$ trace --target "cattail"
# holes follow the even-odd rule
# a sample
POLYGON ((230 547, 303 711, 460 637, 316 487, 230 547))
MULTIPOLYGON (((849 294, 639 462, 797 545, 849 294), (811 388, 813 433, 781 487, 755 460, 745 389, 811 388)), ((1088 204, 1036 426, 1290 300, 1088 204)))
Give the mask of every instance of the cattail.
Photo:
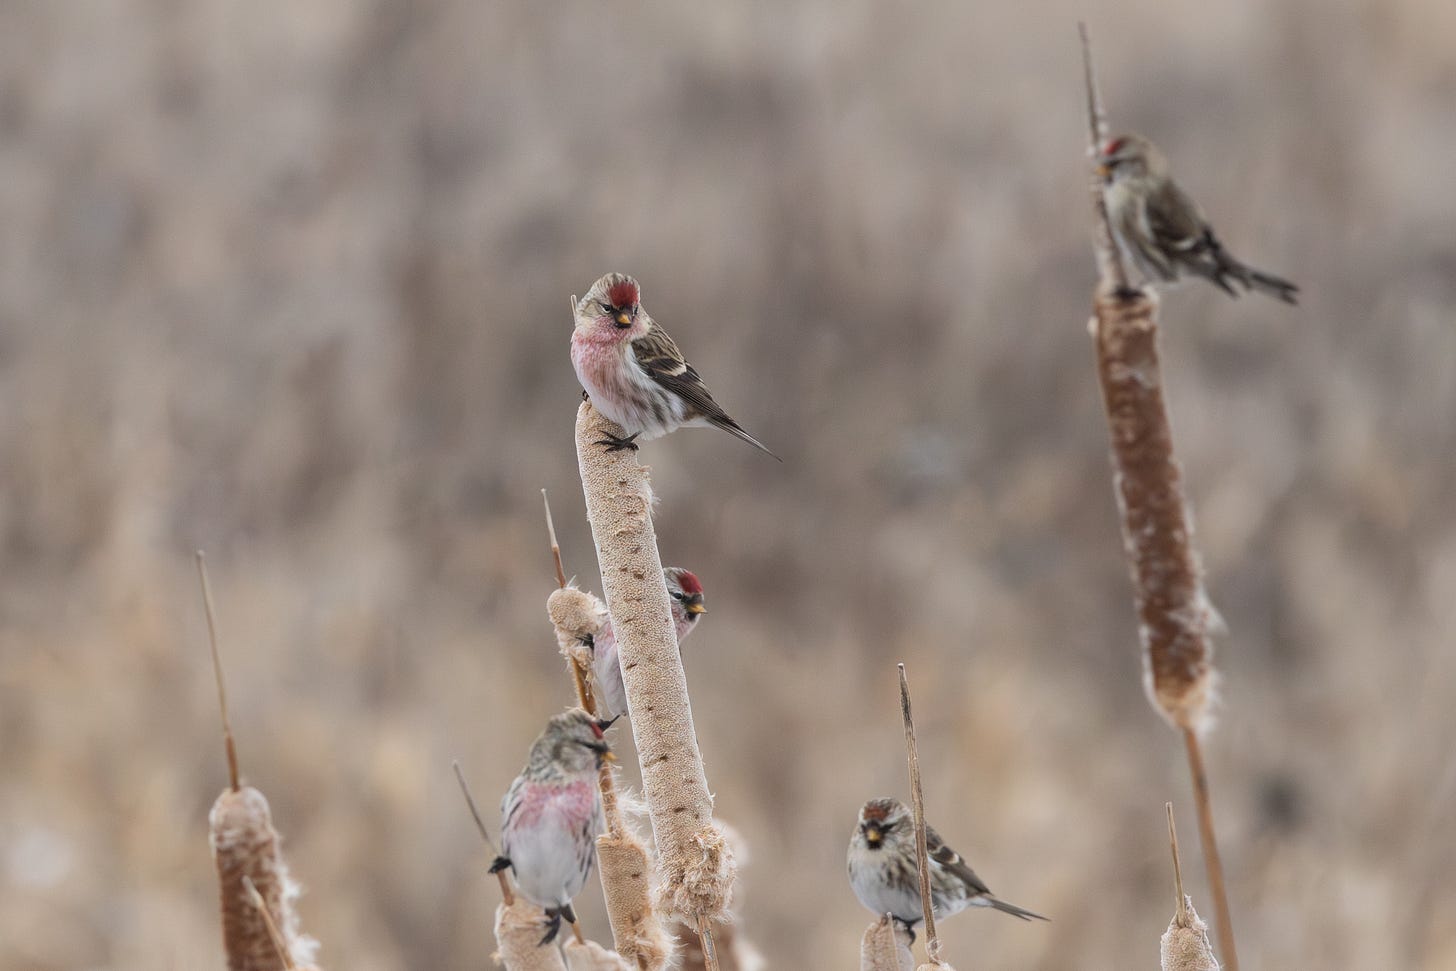
MULTIPOLYGON (((651 867, 650 855, 641 840, 624 824, 618 804, 612 767, 604 764, 599 773, 599 785, 607 831, 597 838, 598 871, 603 888, 616 953, 625 967, 634 971, 657 971, 667 967, 673 952, 673 942, 652 907, 648 877, 651 867)), ((559 648, 571 666, 581 705, 588 712, 595 713, 594 699, 584 673, 591 668, 592 654, 587 639, 600 633, 608 618, 606 605, 589 593, 567 585, 548 501, 546 516, 559 587, 548 597, 547 608, 559 648)))
POLYGON ((911 937, 907 928, 887 914, 869 926, 862 939, 860 971, 917 971, 911 950, 911 937))
MULTIPOLYGON (((697 927, 700 935, 712 936, 706 922, 726 918, 735 872, 731 848, 712 818, 712 802, 698 745, 651 516, 652 495, 647 473, 630 450, 607 452, 598 442, 621 431, 586 402, 580 407, 576 429, 577 452, 588 512, 632 716, 631 722, 658 858, 658 908, 697 927)), ((703 941, 711 954, 711 939, 703 941)))
MULTIPOLYGON (((742 926, 735 913, 733 920, 712 923, 712 936, 717 949, 718 971, 761 971, 765 964, 763 957, 742 931, 742 926)), ((708 971, 705 953, 700 942, 690 938, 683 943, 680 971, 708 971)), ((736 828, 719 821, 720 826, 729 840, 738 867, 746 866, 750 859, 747 843, 736 828)), ((739 895, 735 894, 734 910, 741 906, 739 895)))
POLYGON ((218 797, 209 813, 209 839, 219 879, 224 942, 229 971, 310 971, 318 942, 300 933, 295 903, 300 891, 290 878, 266 798, 258 789, 241 785, 236 750, 230 726, 215 616, 204 556, 200 549, 195 556, 209 636, 230 784, 218 797))
POLYGON ((512 904, 503 903, 497 906, 494 931, 498 949, 492 957, 509 971, 568 971, 559 946, 541 944, 544 922, 544 910, 518 896, 512 904))
MULTIPOLYGON (((1181 732, 1191 773, 1207 872, 1217 917, 1220 946, 1230 971, 1238 970, 1234 936, 1198 734, 1209 726, 1215 683, 1209 632, 1215 616, 1204 588, 1199 560, 1192 544, 1193 527, 1182 490, 1181 471, 1174 458, 1171 428, 1163 395, 1158 350, 1157 298, 1149 291, 1131 288, 1109 225, 1101 174, 1092 169, 1088 177, 1094 212, 1094 244, 1099 270, 1091 329, 1095 341, 1098 371, 1110 433, 1115 485, 1124 541, 1134 585, 1146 689, 1156 710, 1181 732)), ((1104 139, 1105 125, 1086 27, 1079 23, 1084 61, 1090 147, 1093 158, 1104 139)))
POLYGON ((633 966, 627 963, 618 952, 606 949, 593 941, 570 941, 563 947, 568 971, 632 971, 633 966))
POLYGON ((229 971, 277 971, 311 963, 318 944, 300 932, 295 903, 300 890, 289 876, 265 796, 255 788, 246 785, 237 790, 226 789, 215 802, 209 816, 210 840, 220 883, 223 931, 229 971), (280 940, 276 945, 269 926, 270 920, 280 940), (262 900, 263 908, 254 905, 253 892, 262 900))

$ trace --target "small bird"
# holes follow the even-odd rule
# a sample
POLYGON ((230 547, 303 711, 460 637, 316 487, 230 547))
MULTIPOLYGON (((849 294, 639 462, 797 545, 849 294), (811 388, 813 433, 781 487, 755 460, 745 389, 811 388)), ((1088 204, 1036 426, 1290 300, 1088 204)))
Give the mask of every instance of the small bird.
MULTIPOLYGON (((599 632, 591 636, 590 645, 593 651, 592 672, 592 687, 598 701, 601 714, 619 716, 627 714, 627 702, 615 636, 609 618, 599 632)), ((679 646, 695 628, 698 620, 705 612, 703 588, 697 576, 686 569, 670 567, 663 570, 670 599, 671 613, 679 646)))
MULTIPOLYGON (((923 916, 915 849, 915 834, 912 814, 904 804, 893 798, 870 799, 862 808, 848 848, 848 869, 852 888, 862 904, 878 915, 888 913, 911 929, 923 916)), ((990 907, 1026 920, 1047 918, 998 899, 954 850, 944 844, 936 832, 927 825, 926 832, 933 910, 937 918, 953 915, 971 906, 990 907)))
POLYGON ((519 894, 544 909, 549 922, 541 946, 554 941, 562 921, 577 922, 571 901, 583 889, 595 859, 595 836, 605 828, 596 774, 606 761, 616 761, 603 734, 612 721, 597 719, 578 708, 553 716, 531 747, 527 762, 502 799, 501 855, 494 860, 489 872, 495 873, 507 867, 514 869, 519 894))
POLYGON ((1299 288, 1293 283, 1243 264, 1224 249, 1195 201, 1173 180, 1167 159, 1159 149, 1142 135, 1126 134, 1112 138, 1103 145, 1097 157, 1099 174, 1107 181, 1104 195, 1113 232, 1121 249, 1150 282, 1173 282, 1186 272, 1205 278, 1232 296, 1240 295, 1233 282, 1294 305, 1299 288))
POLYGON ((636 439, 652 440, 685 425, 714 425, 778 459, 774 453, 747 432, 718 405, 698 375, 669 336, 641 306, 639 283, 633 277, 611 272, 597 280, 575 307, 575 326, 571 343, 571 357, 576 374, 596 409, 625 430, 625 436, 600 440, 610 451, 637 448, 636 439))

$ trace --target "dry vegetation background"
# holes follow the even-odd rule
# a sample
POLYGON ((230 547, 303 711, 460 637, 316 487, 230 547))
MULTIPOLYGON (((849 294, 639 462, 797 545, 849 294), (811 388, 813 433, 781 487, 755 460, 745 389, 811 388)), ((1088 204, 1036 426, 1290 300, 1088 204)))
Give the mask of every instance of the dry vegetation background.
MULTIPOLYGON (((905 790, 893 661, 910 664, 931 819, 1001 894, 1055 918, 1037 927, 978 912, 946 922, 947 955, 962 969, 1150 969, 1172 906, 1162 802, 1178 803, 1193 894, 1206 905, 1180 744, 1145 705, 1091 351, 1085 330, 1091 281, 1076 17, 1090 20, 1114 125, 1142 128, 1162 142, 1235 251, 1304 285, 1301 309, 1188 288, 1166 300, 1165 367, 1213 595, 1233 632, 1220 643, 1226 702, 1208 753, 1245 969, 1456 968, 1456 760, 1456 191, 1456 8, 1448 0, 884 5, 850 0, 710 5, 374 0, 10 1, 0 4, 0 961, 4 969, 191 969, 223 966, 205 812, 226 780, 190 551, 209 550, 244 774, 270 795, 326 966, 351 971, 484 968, 497 890, 448 770, 456 756, 492 807, 548 715, 571 699, 543 607, 552 582, 537 490, 551 489, 569 569, 599 590, 571 447, 578 388, 567 359, 567 297, 610 268, 639 274, 647 301, 740 419, 787 459, 781 467, 722 435, 691 431, 643 451, 656 472, 664 559, 702 574, 711 614, 686 651, 697 722, 720 812, 753 847, 742 887, 746 925, 775 968, 851 968, 867 918, 844 878, 843 848, 860 801, 905 790)), ((595 880, 579 904, 592 935, 607 933, 595 880)))

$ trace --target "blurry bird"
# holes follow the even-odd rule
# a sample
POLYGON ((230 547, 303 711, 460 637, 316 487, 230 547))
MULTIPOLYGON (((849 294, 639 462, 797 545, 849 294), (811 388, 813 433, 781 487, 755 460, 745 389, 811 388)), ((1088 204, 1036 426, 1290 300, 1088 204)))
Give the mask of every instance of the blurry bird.
POLYGON ((612 722, 595 718, 578 708, 553 716, 531 747, 526 765, 502 799, 502 854, 491 865, 492 874, 509 866, 514 870, 520 895, 544 909, 549 921, 541 945, 554 941, 563 918, 574 925, 576 918, 571 901, 582 889, 593 866, 596 836, 604 827, 596 774, 605 761, 614 760, 603 732, 612 722))
MULTIPOLYGON (((608 716, 619 716, 627 714, 627 702, 614 631, 609 618, 600 631, 590 638, 593 652, 592 669, 592 686, 599 705, 599 713, 608 716)), ((696 627, 698 619, 705 613, 703 588, 696 575, 682 568, 670 567, 663 570, 670 599, 671 613, 679 646, 696 627)))
POLYGON ((611 450, 636 449, 636 439, 655 439, 685 425, 714 425, 776 458, 773 452, 748 433, 717 404, 693 367, 687 363, 676 345, 641 306, 639 284, 630 276, 611 272, 596 281, 575 307, 575 326, 571 343, 571 358, 578 377, 597 411, 623 428, 624 438, 609 437, 599 442, 611 450))
MULTIPOLYGON (((862 904, 878 915, 888 913, 912 929, 923 917, 915 848, 915 832, 912 814, 904 804, 892 798, 872 799, 863 806, 849 844, 848 869, 852 888, 862 904)), ((952 915, 972 906, 990 907, 1026 920, 1047 918, 996 898, 959 855, 943 843, 937 833, 927 825, 926 831, 933 913, 938 918, 952 915)))
POLYGON ((1104 193, 1112 228, 1121 249, 1151 283, 1175 281, 1186 272, 1207 279, 1232 296, 1240 295, 1233 282, 1295 305, 1298 287, 1293 283, 1243 264, 1223 248, 1196 202, 1173 181, 1167 159, 1157 147, 1139 134, 1126 134, 1109 139, 1098 154, 1098 171, 1108 181, 1104 193))

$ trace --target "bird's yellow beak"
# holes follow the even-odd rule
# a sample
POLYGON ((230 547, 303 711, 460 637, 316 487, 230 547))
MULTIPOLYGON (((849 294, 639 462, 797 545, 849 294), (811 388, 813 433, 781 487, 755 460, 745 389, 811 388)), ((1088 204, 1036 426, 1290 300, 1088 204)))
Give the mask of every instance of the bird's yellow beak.
POLYGON ((1105 164, 1099 164, 1096 170, 1099 176, 1105 179, 1109 177, 1112 173, 1111 168, 1105 164))
POLYGON ((686 613, 693 615, 706 614, 706 607, 700 602, 690 602, 684 608, 686 613))
POLYGON ((882 831, 877 827, 872 826, 865 830, 865 835, 866 841, 871 848, 876 848, 881 844, 883 837, 882 831))
POLYGON ((605 762, 615 763, 619 760, 612 751, 608 750, 608 751, 601 753, 601 757, 605 762))
POLYGON ((632 322, 630 315, 627 312, 623 311, 616 314, 616 320, 618 324, 629 327, 632 322))

